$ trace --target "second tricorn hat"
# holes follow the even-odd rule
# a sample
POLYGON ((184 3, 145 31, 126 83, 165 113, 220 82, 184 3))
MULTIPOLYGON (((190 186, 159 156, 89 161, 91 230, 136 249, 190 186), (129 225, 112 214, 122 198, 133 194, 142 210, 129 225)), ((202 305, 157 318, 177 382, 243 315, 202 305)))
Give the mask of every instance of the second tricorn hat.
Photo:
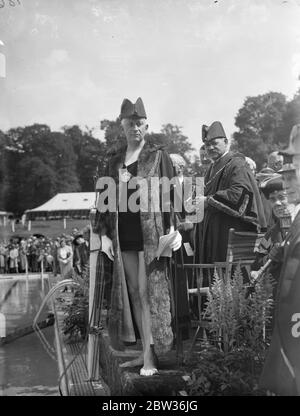
POLYGON ((296 124, 298 125, 294 125, 291 131, 289 139, 289 145, 286 149, 279 151, 279 154, 281 154, 285 156, 289 156, 300 155, 300 124, 296 124))
POLYGON ((135 117, 138 118, 147 118, 143 102, 141 98, 139 97, 136 102, 137 103, 132 103, 131 101, 126 98, 123 101, 121 107, 120 119, 127 118, 135 117))
POLYGON ((205 143, 211 140, 219 138, 226 138, 226 135, 223 127, 220 121, 215 121, 210 125, 212 126, 203 125, 202 128, 202 141, 205 143))

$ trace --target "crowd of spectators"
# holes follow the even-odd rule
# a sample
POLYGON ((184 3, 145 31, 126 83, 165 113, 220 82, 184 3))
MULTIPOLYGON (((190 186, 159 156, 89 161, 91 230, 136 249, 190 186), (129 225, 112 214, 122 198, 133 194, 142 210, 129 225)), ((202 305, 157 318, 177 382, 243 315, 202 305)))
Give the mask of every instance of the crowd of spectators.
POLYGON ((13 237, 8 241, 0 240, 0 274, 15 273, 26 273, 48 272, 53 272, 54 275, 61 274, 61 269, 60 265, 63 261, 60 256, 60 252, 63 246, 67 246, 72 260, 72 267, 76 269, 77 273, 81 274, 83 266, 87 262, 89 253, 88 244, 88 236, 74 229, 70 235, 63 234, 56 238, 52 238, 40 235, 32 235, 28 237, 13 237))

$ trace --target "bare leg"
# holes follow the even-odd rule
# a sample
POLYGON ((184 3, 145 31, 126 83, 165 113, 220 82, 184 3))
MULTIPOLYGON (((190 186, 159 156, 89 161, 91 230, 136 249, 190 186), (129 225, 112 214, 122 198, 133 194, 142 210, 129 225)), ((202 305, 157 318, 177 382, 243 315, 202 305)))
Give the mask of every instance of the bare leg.
POLYGON ((157 367, 158 361, 153 349, 150 345, 153 345, 153 340, 151 328, 151 320, 150 307, 148 295, 146 271, 144 257, 144 252, 138 252, 139 265, 138 270, 139 292, 140 300, 141 304, 142 320, 142 325, 144 337, 144 341, 143 345, 144 349, 144 365, 141 371, 141 375, 154 375, 157 371, 157 367))
MULTIPOLYGON (((138 252, 132 251, 123 251, 122 256, 127 285, 132 305, 134 317, 140 334, 142 343, 144 349, 144 336, 142 326, 142 307, 139 292, 138 269, 139 271, 138 262, 139 264, 138 252)), ((143 353, 138 358, 130 361, 124 362, 120 367, 130 367, 139 366, 143 365, 144 361, 143 353)))

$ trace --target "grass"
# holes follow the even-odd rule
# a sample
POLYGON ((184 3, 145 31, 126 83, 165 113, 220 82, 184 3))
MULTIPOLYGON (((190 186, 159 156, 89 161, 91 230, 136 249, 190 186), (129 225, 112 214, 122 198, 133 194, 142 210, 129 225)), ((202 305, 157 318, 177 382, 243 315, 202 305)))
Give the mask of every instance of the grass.
POLYGON ((12 232, 12 228, 11 224, 7 224, 6 226, 0 225, 0 241, 4 240, 8 241, 11 238, 15 236, 22 237, 28 237, 34 234, 40 234, 44 235, 48 237, 54 238, 63 234, 70 235, 74 228, 77 228, 79 231, 89 224, 89 219, 82 220, 78 219, 66 219, 66 229, 63 228, 63 220, 53 220, 43 221, 39 220, 31 222, 31 229, 32 230, 28 231, 28 223, 24 227, 21 223, 15 224, 15 232, 12 232))

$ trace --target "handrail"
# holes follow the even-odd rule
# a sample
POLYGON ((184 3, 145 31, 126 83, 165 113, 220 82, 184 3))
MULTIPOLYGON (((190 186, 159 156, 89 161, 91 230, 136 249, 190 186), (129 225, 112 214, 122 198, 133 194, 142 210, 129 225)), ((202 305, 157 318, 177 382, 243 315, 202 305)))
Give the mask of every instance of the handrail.
POLYGON ((43 300, 38 312, 37 313, 37 314, 33 321, 33 327, 36 327, 37 323, 37 321, 45 305, 55 292, 62 287, 67 285, 76 286, 80 286, 80 284, 76 282, 72 279, 65 279, 57 283, 52 287, 43 300))
MULTIPOLYGON (((38 327, 37 322, 40 315, 45 305, 49 300, 56 292, 59 289, 67 285, 76 286, 80 286, 80 284, 76 282, 72 279, 64 279, 53 286, 49 291, 43 300, 41 305, 34 319, 33 324, 33 328, 37 333, 41 332, 38 327)), ((68 380, 67 382, 68 377, 66 373, 66 368, 63 356, 62 346, 58 339, 59 335, 57 326, 55 325, 56 340, 57 344, 57 349, 58 361, 59 369, 62 375, 63 385, 63 390, 67 393, 68 397, 70 394, 68 386, 68 380)))

